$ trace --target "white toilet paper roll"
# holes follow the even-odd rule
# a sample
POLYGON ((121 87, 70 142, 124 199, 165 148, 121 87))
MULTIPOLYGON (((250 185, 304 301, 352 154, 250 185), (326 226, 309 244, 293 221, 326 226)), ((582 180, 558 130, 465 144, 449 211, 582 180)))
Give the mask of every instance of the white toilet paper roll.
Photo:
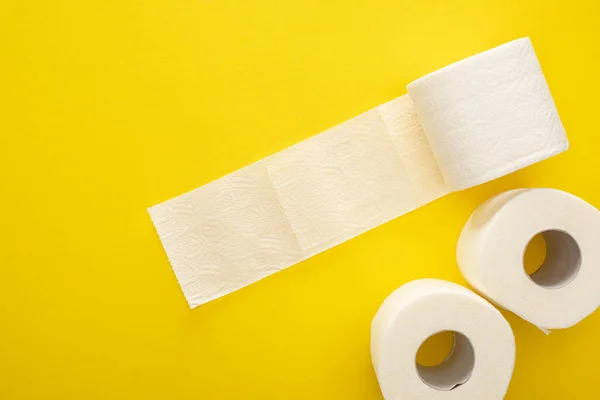
POLYGON ((512 329, 501 313, 485 300, 466 288, 453 283, 435 279, 424 279, 410 282, 400 287, 384 301, 372 322, 371 339, 371 357, 382 392, 386 400, 418 399, 439 400, 498 400, 503 398, 510 382, 514 366, 516 349, 512 329), (416 363, 416 355, 419 348, 428 337, 443 331, 453 331, 455 340, 453 350, 446 360, 437 366, 425 367, 416 363))
POLYGON ((193 307, 223 296, 332 247, 453 191, 473 186, 519 169, 564 151, 569 147, 566 135, 530 40, 524 37, 458 62, 418 79, 408 86, 409 94, 387 102, 335 127, 197 189, 150 208, 150 215, 188 302, 193 307))
POLYGON ((600 212, 588 203, 568 193, 553 189, 519 189, 506 192, 491 198, 478 207, 467 222, 459 238, 457 248, 457 261, 464 276, 474 288, 500 306, 513 312, 544 330, 566 328, 576 324, 595 310, 600 303, 600 212), (525 271, 523 261, 525 250, 529 242, 541 232, 546 242, 546 258, 540 269, 530 276, 525 271))

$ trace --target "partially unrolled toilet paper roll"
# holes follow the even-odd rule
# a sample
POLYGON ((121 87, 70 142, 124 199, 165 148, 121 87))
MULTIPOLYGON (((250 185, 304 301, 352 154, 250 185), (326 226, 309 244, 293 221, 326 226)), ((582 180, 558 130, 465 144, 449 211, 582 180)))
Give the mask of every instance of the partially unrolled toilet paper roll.
POLYGON ((457 261, 464 276, 473 287, 496 304, 515 313, 543 330, 566 328, 576 324, 595 310, 600 303, 600 212, 594 207, 577 197, 565 192, 553 189, 519 189, 502 193, 481 204, 470 217, 459 238, 457 248, 457 261), (524 268, 523 257, 528 243, 539 233, 543 234, 546 244, 546 259, 538 271, 529 276, 524 268))
POLYGON ((513 41, 451 65, 417 80, 408 86, 409 94, 385 103, 333 128, 206 185, 149 209, 150 215, 188 302, 193 307, 225 295, 345 241, 453 191, 473 186, 517 170, 566 150, 569 143, 530 40, 526 38, 513 41))
POLYGON ((384 301, 373 320, 371 334, 371 355, 374 367, 385 400, 438 400, 498 400, 503 399, 510 382, 514 366, 516 349, 512 329, 501 313, 485 300, 469 290, 457 284, 434 279, 424 279, 410 282, 400 287, 384 301), (446 360, 437 366, 427 367, 416 364, 417 351, 427 338, 442 331, 453 331, 455 339, 453 350, 446 360))

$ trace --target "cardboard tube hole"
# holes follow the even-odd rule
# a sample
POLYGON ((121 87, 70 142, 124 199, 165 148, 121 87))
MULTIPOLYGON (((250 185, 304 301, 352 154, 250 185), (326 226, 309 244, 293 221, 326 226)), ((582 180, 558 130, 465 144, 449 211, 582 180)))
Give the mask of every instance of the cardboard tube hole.
MULTIPOLYGON (((532 281, 541 286, 550 289, 558 289, 567 285, 576 277, 579 271, 581 263, 581 252, 579 247, 575 240, 567 232, 556 230, 548 230, 541 233, 546 244, 546 256, 541 266, 534 273, 528 274, 532 281)), ((531 242, 527 245, 530 246, 531 242)))
POLYGON ((430 366, 424 366, 415 361, 418 374, 421 380, 429 386, 437 390, 444 391, 450 391, 467 382, 471 375, 475 365, 475 355, 473 347, 469 339, 459 332, 452 331, 454 338, 454 345, 448 357, 438 365, 430 366))

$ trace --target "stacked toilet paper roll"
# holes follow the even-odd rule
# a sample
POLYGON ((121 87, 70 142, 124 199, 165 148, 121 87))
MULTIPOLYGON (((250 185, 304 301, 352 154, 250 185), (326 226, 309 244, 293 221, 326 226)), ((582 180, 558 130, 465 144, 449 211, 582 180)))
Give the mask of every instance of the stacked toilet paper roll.
POLYGON ((518 189, 499 194, 480 205, 470 217, 459 238, 457 248, 457 261, 463 274, 470 284, 482 294, 498 305, 513 312, 544 330, 567 328, 574 325, 593 312, 600 304, 600 213, 596 208, 577 197, 565 192, 553 189, 518 189), (542 234, 546 242, 546 259, 537 272, 529 276, 524 268, 523 257, 528 244, 536 234, 542 234))
POLYGON ((511 327, 498 310, 485 300, 466 288, 453 283, 434 279, 424 279, 410 282, 400 287, 384 301, 372 322, 371 339, 371 356, 380 387, 386 400, 420 399, 435 400, 499 400, 503 398, 511 379, 515 360, 515 342, 511 327), (453 331, 455 340, 452 352, 444 362, 436 366, 424 367, 416 363, 417 351, 427 338, 442 331, 453 331))
POLYGON ((453 64, 408 84, 408 94, 377 107, 322 133, 213 182, 149 209, 150 215, 189 305, 193 307, 225 295, 332 247, 453 191, 471 187, 514 171, 568 149, 568 141, 530 39, 516 40, 453 64))
MULTIPOLYGON (((545 331, 573 326, 593 312, 600 304, 600 247, 597 242, 600 237, 600 211, 576 196, 556 189, 518 189, 502 193, 481 204, 470 217, 462 231, 457 246, 457 260, 463 274, 472 286, 496 304, 515 313, 545 331), (546 242, 546 259, 540 268, 530 276, 525 270, 523 260, 527 245, 537 234, 542 234, 546 242)), ((385 300, 372 322, 371 339, 371 356, 382 392, 386 400, 415 399, 503 399, 509 384, 515 360, 514 336, 507 322, 491 304, 471 291, 453 283, 431 279, 407 282, 385 300), (427 338, 442 331, 453 331, 455 347, 445 361, 435 367, 425 367, 415 363, 417 351, 427 338)))

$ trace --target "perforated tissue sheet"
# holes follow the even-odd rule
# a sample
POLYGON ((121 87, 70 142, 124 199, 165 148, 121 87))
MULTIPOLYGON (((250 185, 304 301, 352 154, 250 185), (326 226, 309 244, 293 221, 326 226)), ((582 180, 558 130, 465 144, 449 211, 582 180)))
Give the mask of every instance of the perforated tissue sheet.
POLYGON ((225 295, 328 249, 453 191, 468 188, 494 179, 564 151, 568 148, 568 140, 534 50, 529 38, 522 38, 460 61, 418 79, 407 86, 408 93, 284 150, 196 189, 150 208, 149 213, 190 307, 194 307, 225 295))

